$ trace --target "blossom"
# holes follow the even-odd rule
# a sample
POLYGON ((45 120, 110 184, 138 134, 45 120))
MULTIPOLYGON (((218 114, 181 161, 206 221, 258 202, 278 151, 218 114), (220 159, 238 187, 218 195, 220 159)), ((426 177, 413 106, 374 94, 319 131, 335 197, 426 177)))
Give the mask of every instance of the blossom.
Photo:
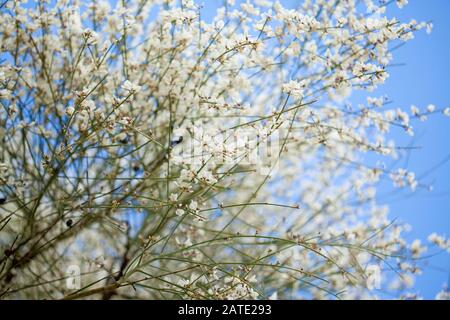
POLYGON ((183 287, 187 287, 191 284, 190 283, 189 279, 180 279, 177 284, 179 284, 177 285, 183 287))
POLYGON ((140 86, 135 83, 131 82, 128 80, 127 80, 123 83, 122 87, 124 90, 129 92, 130 93, 135 93, 140 91, 141 90, 141 86, 140 86))
POLYGON ((438 300, 444 300, 448 301, 450 298, 450 292, 447 287, 445 287, 437 294, 436 295, 435 299, 438 300))
POLYGON ((407 185, 414 191, 418 185, 418 182, 415 177, 415 173, 413 172, 409 172, 404 169, 400 168, 394 172, 392 172, 390 176, 395 186, 400 187, 407 185))
POLYGON ((193 211, 197 211, 199 209, 198 207, 198 203, 194 200, 192 200, 189 205, 189 209, 193 211))
POLYGON ((413 257, 417 258, 421 256, 421 254, 427 251, 427 248, 421 245, 421 241, 418 239, 415 239, 411 245, 411 249, 413 256, 413 257))
POLYGON ((378 107, 382 107, 383 103, 384 103, 385 99, 384 97, 376 98, 368 97, 367 100, 368 103, 378 107))
POLYGON ((73 115, 75 111, 74 107, 70 106, 68 107, 67 107, 65 111, 67 112, 65 113, 69 116, 72 116, 73 115))
POLYGON ((443 115, 450 116, 450 108, 446 107, 448 108, 445 108, 443 112, 445 114, 443 115))
POLYGON ((408 0, 396 0, 397 5, 399 8, 403 8, 404 6, 408 4, 408 0))
POLYGON ((428 236, 428 241, 440 247, 441 249, 446 250, 450 245, 450 240, 447 239, 443 236, 441 236, 436 233, 433 233, 428 236))
POLYGON ((413 115, 414 116, 419 116, 420 114, 420 110, 416 107, 418 106, 412 105, 411 108, 411 112, 413 115))
POLYGON ((83 32, 83 36, 85 40, 88 45, 93 45, 97 43, 98 39, 98 34, 94 31, 90 29, 85 29, 83 32))
POLYGON ((182 216, 186 213, 185 212, 183 209, 178 208, 178 210, 177 208, 175 212, 176 214, 176 215, 181 217, 182 216))
POLYGON ((283 85, 283 92, 291 95, 296 98, 302 98, 304 93, 304 90, 306 86, 306 82, 303 80, 298 82, 298 81, 291 80, 291 81, 283 85))

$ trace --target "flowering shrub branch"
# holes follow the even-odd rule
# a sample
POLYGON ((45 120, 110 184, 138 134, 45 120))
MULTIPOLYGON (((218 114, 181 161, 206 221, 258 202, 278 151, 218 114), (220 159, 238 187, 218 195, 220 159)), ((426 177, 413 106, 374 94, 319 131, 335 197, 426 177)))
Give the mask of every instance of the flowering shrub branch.
MULTIPOLYGON (((388 208, 376 201, 377 184, 391 178, 396 187, 428 188, 405 168, 389 168, 380 162, 372 166, 365 156, 372 153, 384 161, 395 158, 403 148, 389 140, 389 131, 399 129, 413 135, 412 122, 438 112, 449 116, 450 110, 429 106, 424 112, 413 106, 410 114, 400 109, 387 109, 388 99, 368 97, 366 105, 350 106, 348 99, 354 90, 372 91, 389 76, 393 50, 429 24, 412 21, 404 23, 382 16, 391 2, 403 7, 407 1, 390 1, 377 6, 370 1, 305 1, 295 9, 288 9, 279 2, 258 0, 235 4, 235 0, 226 0, 210 23, 202 19, 202 8, 192 1, 143 0, 31 2, 12 0, 1 3, 0 36, 0 190, 1 194, 0 213, 0 294, 1 298, 77 299, 81 298, 222 299, 313 298, 375 298, 380 291, 370 290, 371 266, 378 267, 383 277, 382 289, 400 295, 420 270, 418 263, 426 248, 419 242, 408 243, 401 237, 406 227, 388 218, 388 208)), ((434 233, 429 240, 442 250, 448 250, 449 240, 434 233)))

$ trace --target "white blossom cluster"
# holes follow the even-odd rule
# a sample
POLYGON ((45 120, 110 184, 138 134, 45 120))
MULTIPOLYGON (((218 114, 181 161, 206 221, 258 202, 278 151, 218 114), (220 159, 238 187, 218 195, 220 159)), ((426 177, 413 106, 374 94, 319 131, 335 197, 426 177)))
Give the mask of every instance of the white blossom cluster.
MULTIPOLYGON (((0 295, 9 298, 144 298, 163 299, 376 298, 380 292, 367 289, 369 265, 382 269, 382 286, 402 296, 420 269, 420 258, 428 249, 419 242, 407 243, 402 236, 408 227, 389 220, 387 207, 377 201, 378 183, 390 178, 396 187, 425 188, 407 168, 388 168, 389 159, 396 159, 402 149, 388 138, 392 129, 414 134, 412 123, 438 112, 449 115, 449 110, 428 106, 424 112, 412 106, 410 114, 399 108, 387 109, 387 97, 369 97, 365 105, 352 106, 348 100, 353 90, 372 91, 388 79, 393 47, 414 37, 415 31, 433 26, 414 21, 403 22, 385 17, 388 2, 345 0, 337 1, 305 0, 295 9, 289 9, 280 1, 225 1, 211 21, 202 18, 202 9, 197 1, 152 0, 96 1, 65 0, 32 2, 13 0, 3 2, 0 12, 0 191, 3 198, 0 208, 0 295), (80 266, 80 289, 66 285, 70 265, 80 266), (371 153, 381 159, 376 165, 369 165, 365 158, 371 153)), ((449 240, 433 233, 428 240, 442 250, 449 250, 449 240)), ((400 8, 408 1, 395 1, 400 8)))

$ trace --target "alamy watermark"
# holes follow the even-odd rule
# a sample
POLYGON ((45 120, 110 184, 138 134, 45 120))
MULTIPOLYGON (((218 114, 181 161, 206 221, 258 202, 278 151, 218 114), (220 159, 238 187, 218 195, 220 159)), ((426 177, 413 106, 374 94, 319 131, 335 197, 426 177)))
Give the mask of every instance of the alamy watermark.
POLYGON ((79 266, 77 265, 71 265, 67 268, 66 273, 66 288, 70 290, 77 290, 81 289, 81 271, 79 266))
POLYGON ((205 130, 200 126, 196 126, 195 128, 176 133, 172 138, 171 160, 177 163, 181 163, 193 166, 200 166, 213 160, 215 164, 230 168, 234 166, 238 166, 242 168, 247 168, 262 175, 274 174, 278 168, 281 149, 288 136, 287 130, 279 129, 269 133, 259 131, 253 128, 242 128, 225 130, 212 133, 205 130))

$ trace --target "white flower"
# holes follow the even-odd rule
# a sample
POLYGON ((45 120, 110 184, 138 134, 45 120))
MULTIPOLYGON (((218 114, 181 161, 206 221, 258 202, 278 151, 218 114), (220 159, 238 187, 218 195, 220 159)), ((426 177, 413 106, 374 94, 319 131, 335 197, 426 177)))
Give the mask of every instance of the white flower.
POLYGON ((378 107, 382 107, 384 100, 385 100, 384 97, 376 98, 368 97, 367 100, 368 103, 378 107))
POLYGON ((189 209, 191 209, 193 211, 197 211, 198 209, 198 203, 194 200, 192 200, 189 205, 189 209))
POLYGON ((435 105, 431 104, 430 103, 427 107, 427 111, 430 113, 434 112, 436 108, 435 105))
POLYGON ((427 248, 421 245, 421 241, 418 239, 415 239, 411 245, 411 248, 412 254, 414 258, 418 258, 422 255, 421 254, 427 251, 427 248))
POLYGON ((121 118, 116 122, 123 125, 128 126, 132 124, 133 120, 131 117, 126 117, 126 116, 121 118))
POLYGON ((0 162, 0 177, 1 177, 7 173, 8 169, 8 165, 4 163, 0 162))
POLYGON ((73 115, 75 111, 74 107, 70 106, 68 107, 67 107, 65 111, 68 116, 72 116, 73 115))
POLYGON ((123 142, 125 142, 127 138, 127 134, 125 132, 121 132, 115 136, 116 141, 123 142))
POLYGON ((124 90, 129 92, 130 93, 135 93, 140 91, 141 90, 141 86, 138 85, 129 81, 130 80, 127 80, 123 83, 122 88, 124 90))
POLYGON ((93 45, 97 43, 98 39, 98 34, 94 31, 90 29, 85 29, 83 32, 83 37, 84 37, 87 44, 89 45, 93 45))
POLYGON ((408 0, 396 0, 397 5, 399 8, 403 8, 404 6, 408 4, 408 0))
POLYGON ((306 82, 303 80, 299 82, 291 80, 291 81, 283 85, 283 92, 291 95, 296 98, 302 98, 304 93, 304 90, 306 86, 306 82))
POLYGON ((177 284, 178 284, 178 286, 184 287, 188 287, 190 285, 190 281, 187 279, 180 279, 177 284))
POLYGON ((182 0, 182 5, 186 8, 191 9, 195 8, 194 1, 192 0, 182 0))
POLYGON ((413 116, 417 116, 420 115, 420 110, 416 107, 418 106, 412 105, 411 108, 411 112, 413 116))
POLYGON ((13 119, 14 119, 16 115, 18 110, 17 107, 16 103, 13 103, 9 106, 8 113, 12 120, 13 119))
POLYGON ((442 249, 446 250, 449 246, 449 243, 450 241, 445 239, 445 237, 441 236, 436 233, 429 234, 428 241, 438 246, 442 249))
POLYGON ((10 98, 11 94, 11 91, 7 89, 0 89, 0 98, 2 98, 6 99, 10 98))
POLYGON ((435 299, 438 300, 446 300, 446 301, 450 300, 450 292, 447 287, 444 287, 437 295, 436 293, 435 299))
POLYGON ((443 114, 446 116, 450 116, 450 108, 448 107, 444 109, 443 114))
POLYGON ((185 215, 185 211, 183 209, 177 208, 179 209, 176 209, 175 213, 177 216, 181 216, 185 215))
POLYGON ((393 182, 396 187, 403 187, 407 185, 414 191, 418 185, 418 181, 415 178, 415 174, 412 172, 408 172, 404 169, 401 169, 401 168, 396 171, 391 173, 390 176, 393 182))

